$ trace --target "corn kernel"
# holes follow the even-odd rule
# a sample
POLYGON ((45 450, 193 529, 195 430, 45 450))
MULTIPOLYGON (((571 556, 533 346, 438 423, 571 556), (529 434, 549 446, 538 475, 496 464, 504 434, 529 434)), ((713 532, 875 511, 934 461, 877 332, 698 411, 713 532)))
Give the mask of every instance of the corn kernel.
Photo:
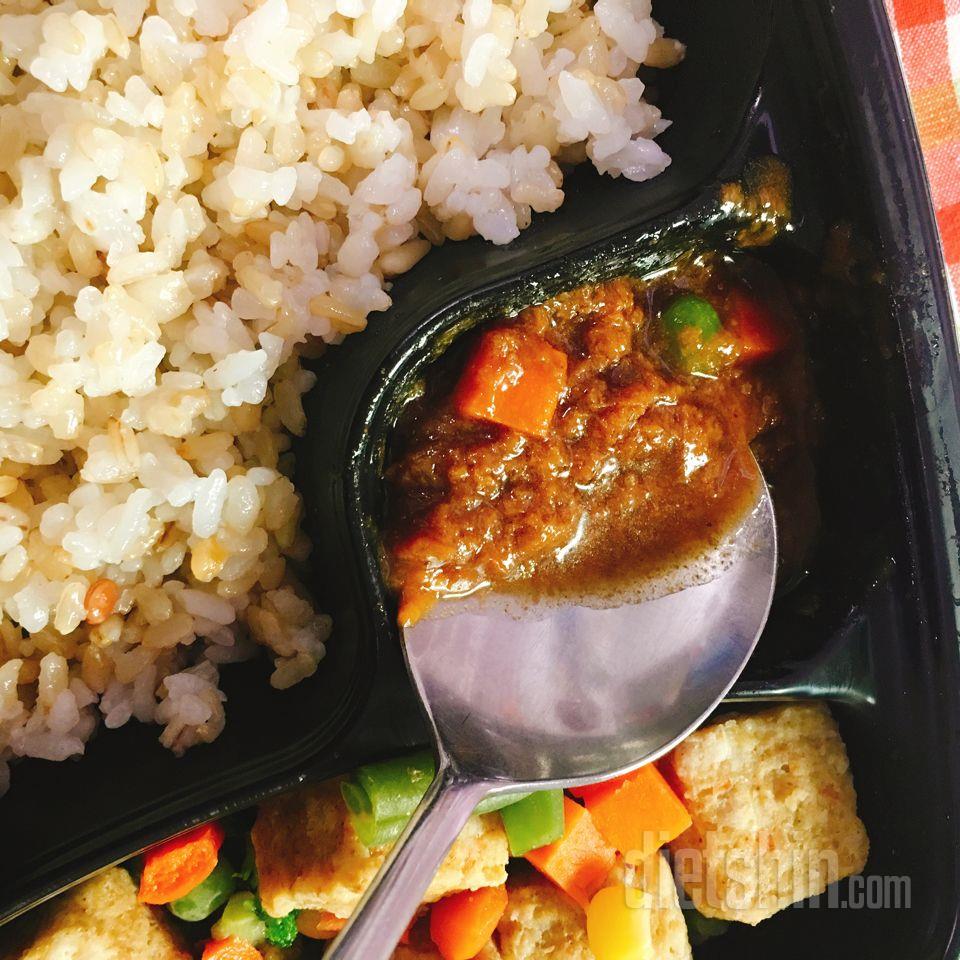
POLYGON ((646 906, 633 906, 628 904, 626 888, 622 884, 601 889, 592 899, 587 909, 587 931, 589 946, 596 960, 648 960, 652 955, 650 912, 646 906))

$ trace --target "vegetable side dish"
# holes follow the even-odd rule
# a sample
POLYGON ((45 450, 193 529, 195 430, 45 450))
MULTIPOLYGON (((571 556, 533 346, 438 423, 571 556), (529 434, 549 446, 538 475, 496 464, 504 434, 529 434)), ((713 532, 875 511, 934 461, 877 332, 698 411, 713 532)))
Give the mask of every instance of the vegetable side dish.
MULTIPOLYGON (((723 933, 732 920, 754 925, 792 903, 823 892, 827 884, 863 870, 868 847, 843 743, 827 707, 807 703, 722 718, 689 736, 668 758, 612 781, 570 791, 550 790, 486 803, 472 816, 443 862, 394 960, 689 960, 697 943, 723 933), (679 898, 673 874, 683 882, 679 898)), ((316 784, 268 801, 260 809, 249 836, 237 823, 205 825, 147 851, 140 864, 139 895, 127 872, 116 867, 61 898, 39 930, 10 960, 54 960, 82 943, 97 957, 136 956, 144 960, 291 960, 320 955, 324 943, 342 928, 429 784, 434 762, 426 753, 361 767, 348 778, 316 784)))
POLYGON ((645 279, 624 277, 570 291, 477 331, 427 372, 421 393, 407 405, 398 424, 388 480, 388 513, 385 538, 389 579, 400 595, 399 622, 412 625, 438 598, 461 597, 487 586, 536 594, 604 594, 672 566, 718 540, 755 500, 758 479, 750 444, 762 436, 765 467, 793 442, 795 416, 791 393, 803 388, 803 375, 798 375, 795 324, 778 285, 758 264, 709 254, 683 258, 675 268, 645 279))

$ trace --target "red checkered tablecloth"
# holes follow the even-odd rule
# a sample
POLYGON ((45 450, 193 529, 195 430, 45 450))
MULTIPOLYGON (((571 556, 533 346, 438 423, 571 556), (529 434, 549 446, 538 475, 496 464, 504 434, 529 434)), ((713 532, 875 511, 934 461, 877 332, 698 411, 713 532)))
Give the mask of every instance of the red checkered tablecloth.
POLYGON ((960 311, 956 310, 957 296, 960 291, 960 0, 885 0, 897 40, 911 98, 924 155, 954 297, 955 315, 960 319, 960 311))

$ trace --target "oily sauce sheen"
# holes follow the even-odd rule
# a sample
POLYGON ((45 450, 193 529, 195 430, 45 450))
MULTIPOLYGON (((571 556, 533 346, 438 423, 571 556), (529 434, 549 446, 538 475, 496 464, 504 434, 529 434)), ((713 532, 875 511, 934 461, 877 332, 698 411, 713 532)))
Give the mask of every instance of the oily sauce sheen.
POLYGON ((764 295, 749 286, 742 269, 716 257, 692 257, 673 270, 647 280, 624 277, 570 291, 500 321, 497 326, 520 339, 532 332, 567 356, 566 384, 546 435, 541 437, 457 414, 452 397, 471 345, 469 337, 429 369, 421 396, 407 404, 397 426, 387 478, 386 561, 389 581, 401 596, 401 621, 412 622, 437 598, 463 596, 485 586, 537 597, 611 593, 677 564, 717 542, 755 501, 757 481, 750 444, 762 435, 761 454, 774 458, 791 437, 789 404, 780 389, 796 353, 791 319, 783 303, 767 303, 788 346, 761 360, 739 363, 737 342, 722 330, 718 336, 724 364, 707 375, 676 369, 658 320, 667 304, 686 292, 708 299, 722 319, 725 306, 746 291, 753 299, 764 295))

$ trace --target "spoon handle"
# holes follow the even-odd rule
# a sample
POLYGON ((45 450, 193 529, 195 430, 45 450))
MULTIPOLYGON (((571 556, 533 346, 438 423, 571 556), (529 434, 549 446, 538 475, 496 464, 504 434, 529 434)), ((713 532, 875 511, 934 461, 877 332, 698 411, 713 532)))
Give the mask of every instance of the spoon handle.
POLYGON ((347 924, 330 946, 323 960, 388 960, 408 925, 443 859, 476 806, 488 792, 489 784, 465 779, 448 765, 442 765, 435 779, 384 864, 359 902, 347 924))

